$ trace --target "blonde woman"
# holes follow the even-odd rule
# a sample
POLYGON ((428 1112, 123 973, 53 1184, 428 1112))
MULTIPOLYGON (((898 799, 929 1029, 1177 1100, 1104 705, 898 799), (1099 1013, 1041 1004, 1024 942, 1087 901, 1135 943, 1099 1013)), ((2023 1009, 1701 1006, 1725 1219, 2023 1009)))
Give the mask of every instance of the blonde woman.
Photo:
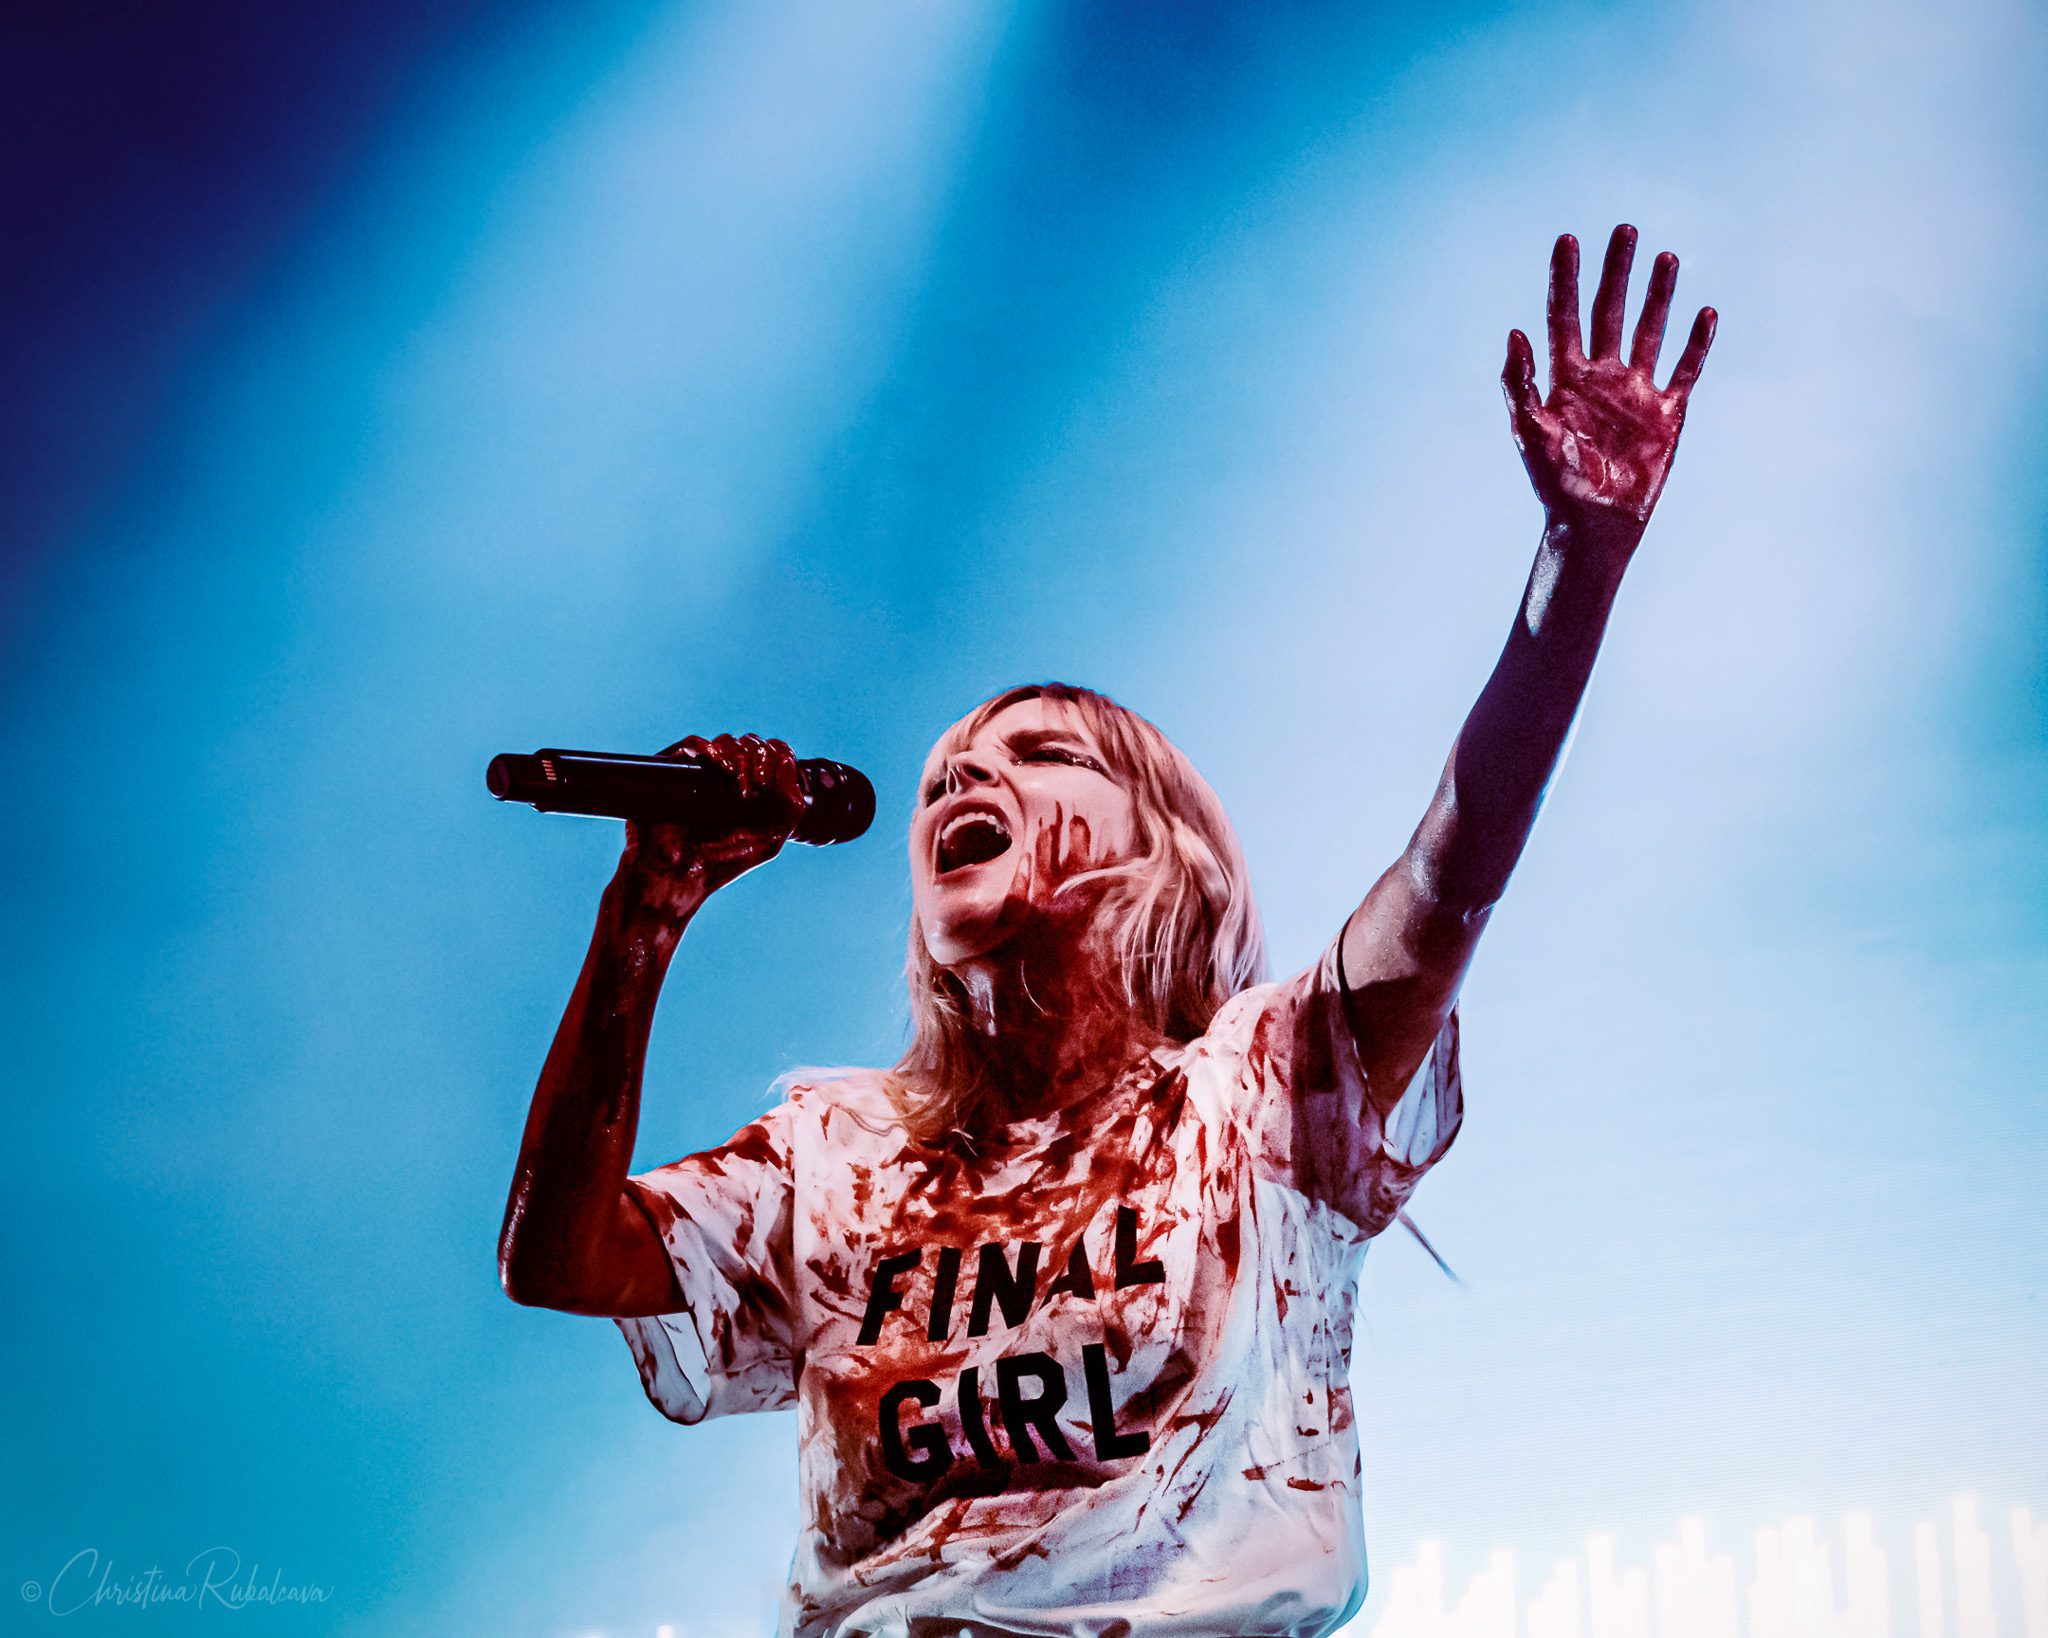
POLYGON ((1621 227, 1610 243, 1585 347, 1579 333, 1576 242, 1560 238, 1551 269, 1549 398, 1538 398, 1530 343, 1514 331, 1503 377, 1516 436, 1547 521, 1517 622, 1415 835, 1313 967, 1280 984, 1262 983, 1261 935, 1238 842, 1210 787, 1152 724, 1095 692, 1052 684, 997 695, 947 730, 929 757, 910 828, 912 1041, 893 1069, 795 1079, 780 1102, 720 1147, 629 1178, 644 1050, 658 989, 682 933, 707 896, 778 852, 801 801, 788 747, 756 738, 681 741, 671 752, 721 762, 757 800, 762 828, 701 846, 664 827, 634 827, 534 1099, 500 1246, 503 1284, 517 1301, 617 1319, 654 1405, 676 1421, 795 1406, 804 1519, 781 1625, 801 1636, 1326 1634, 1357 1608, 1366 1581, 1348 1361, 1363 1250, 1453 1140, 1461 1115, 1455 996, 1478 937, 1519 856, 1585 686, 1615 593, 1663 483, 1715 320, 1703 310, 1666 388, 1652 378, 1675 285, 1676 258, 1659 256, 1628 358, 1620 346, 1634 232, 1621 227))

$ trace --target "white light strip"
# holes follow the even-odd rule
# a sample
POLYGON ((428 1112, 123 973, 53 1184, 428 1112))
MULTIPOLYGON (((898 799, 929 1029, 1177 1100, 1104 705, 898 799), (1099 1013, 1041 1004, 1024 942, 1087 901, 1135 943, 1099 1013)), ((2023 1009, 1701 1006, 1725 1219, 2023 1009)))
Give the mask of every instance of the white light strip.
POLYGON ((1757 1530, 1747 1586, 1741 1585, 1733 1555, 1710 1552, 1703 1520, 1681 1522, 1675 1540, 1654 1547, 1648 1567, 1618 1565, 1612 1536, 1592 1535, 1583 1556, 1558 1562, 1525 1601, 1520 1594, 1515 1553, 1497 1549, 1452 1602, 1446 1588, 1444 1544, 1422 1543, 1413 1561, 1388 1571, 1364 1613, 1343 1629, 1343 1638, 2002 1638, 2048 1638, 2048 1522, 2036 1523, 2028 1507, 2010 1510, 2010 1564, 1995 1563, 1993 1537, 1978 1523, 1976 1500, 1959 1496, 1949 1506, 1947 1542, 1935 1524, 1921 1523, 1912 1530, 1908 1596, 1895 1600, 1891 1555, 1879 1545, 1868 1513, 1847 1516, 1835 1544, 1822 1538, 1808 1517, 1757 1530))

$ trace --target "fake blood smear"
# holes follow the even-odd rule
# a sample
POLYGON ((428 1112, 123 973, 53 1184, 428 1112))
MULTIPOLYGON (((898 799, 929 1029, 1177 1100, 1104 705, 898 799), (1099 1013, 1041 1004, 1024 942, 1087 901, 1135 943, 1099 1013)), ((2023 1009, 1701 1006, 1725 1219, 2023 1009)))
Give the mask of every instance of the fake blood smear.
MULTIPOLYGON (((1356 1259, 1431 1160, 1393 1163, 1331 1029, 1343 1026, 1320 971, 1239 997, 1200 1042, 1157 1051, 1060 1112, 982 1131, 973 1145, 925 1146, 905 1134, 877 1075, 808 1083, 731 1145, 646 1178, 704 1238, 674 1232, 671 1250, 717 1249, 724 1264, 712 1283, 678 1255, 678 1280, 712 1359, 714 1411, 798 1406, 806 1530, 794 1566, 797 1631, 830 1632, 870 1601, 998 1572, 1056 1603, 1061 1580, 1100 1575, 1132 1588, 1214 1581, 1221 1612, 1234 1579, 1276 1562, 1339 1612, 1351 1595, 1343 1549, 1356 1528, 1357 1457, 1347 1381, 1356 1259)), ((1442 1145, 1456 1126, 1454 1101, 1441 1112, 1442 1145)))

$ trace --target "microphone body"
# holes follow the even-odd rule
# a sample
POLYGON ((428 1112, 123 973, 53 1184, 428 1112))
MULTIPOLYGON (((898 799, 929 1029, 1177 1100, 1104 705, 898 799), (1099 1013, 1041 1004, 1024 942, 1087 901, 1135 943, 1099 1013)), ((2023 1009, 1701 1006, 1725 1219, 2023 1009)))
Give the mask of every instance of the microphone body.
MULTIPOLYGON (((536 810, 680 824, 696 837, 710 839, 748 826, 758 811, 726 770, 715 765, 667 758, 547 748, 528 755, 507 753, 493 757, 487 771, 487 788, 500 800, 530 803, 536 810)), ((791 838, 814 846, 849 841, 866 832, 875 814, 875 792, 865 776, 848 765, 823 759, 803 759, 798 764, 807 802, 791 838)))

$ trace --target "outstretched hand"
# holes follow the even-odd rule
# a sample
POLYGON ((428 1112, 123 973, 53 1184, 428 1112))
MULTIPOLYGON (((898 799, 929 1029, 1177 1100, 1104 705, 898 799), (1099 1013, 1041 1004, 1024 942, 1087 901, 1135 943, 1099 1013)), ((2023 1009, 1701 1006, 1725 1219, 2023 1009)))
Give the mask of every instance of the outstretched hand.
POLYGON ((1574 236, 1560 235, 1552 254, 1547 317, 1552 379, 1548 398, 1538 396, 1532 345, 1521 329, 1511 331, 1502 379, 1515 440, 1535 489, 1551 520, 1631 553, 1640 538, 1669 474, 1689 398, 1714 337, 1717 316, 1713 308, 1700 309, 1667 386, 1657 387, 1655 374, 1677 281, 1678 258, 1668 251, 1657 256, 1627 358, 1621 351, 1628 288, 1637 233, 1624 223, 1611 236, 1592 308, 1590 350, 1582 344, 1578 288, 1579 250, 1574 236))

